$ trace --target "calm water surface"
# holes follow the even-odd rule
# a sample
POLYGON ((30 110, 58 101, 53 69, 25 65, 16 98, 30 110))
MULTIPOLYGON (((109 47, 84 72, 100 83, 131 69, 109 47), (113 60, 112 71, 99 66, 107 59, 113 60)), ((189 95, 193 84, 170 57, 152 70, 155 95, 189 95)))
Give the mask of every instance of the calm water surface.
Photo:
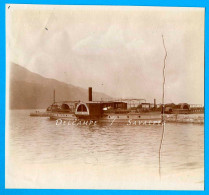
MULTIPOLYGON (((87 165, 94 167, 99 166, 105 168, 110 166, 115 167, 135 167, 136 171, 142 169, 147 169, 154 170, 153 174, 158 178, 159 164, 159 147, 162 130, 162 126, 144 125, 138 126, 114 125, 110 127, 104 126, 71 126, 65 125, 56 126, 56 122, 47 118, 35 117, 29 117, 30 110, 12 110, 10 113, 9 127, 7 137, 7 150, 8 168, 9 172, 19 168, 13 163, 9 166, 9 162, 20 162, 29 166, 34 167, 34 165, 55 164, 65 163, 66 167, 70 166, 87 165)), ((191 180, 191 186, 195 184, 203 186, 204 180, 203 168, 204 166, 204 125, 190 124, 166 124, 161 156, 161 174, 166 176, 168 173, 172 175, 180 175, 184 173, 193 177, 191 180)), ((64 169, 58 172, 61 176, 64 169)), ((187 176, 186 183, 190 182, 187 176)))

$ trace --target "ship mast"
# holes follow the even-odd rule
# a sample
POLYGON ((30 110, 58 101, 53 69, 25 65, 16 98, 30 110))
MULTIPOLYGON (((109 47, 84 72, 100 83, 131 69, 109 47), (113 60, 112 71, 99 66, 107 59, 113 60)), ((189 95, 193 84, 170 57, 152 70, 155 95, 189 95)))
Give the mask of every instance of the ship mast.
POLYGON ((55 90, 54 88, 53 95, 53 105, 55 102, 55 90))

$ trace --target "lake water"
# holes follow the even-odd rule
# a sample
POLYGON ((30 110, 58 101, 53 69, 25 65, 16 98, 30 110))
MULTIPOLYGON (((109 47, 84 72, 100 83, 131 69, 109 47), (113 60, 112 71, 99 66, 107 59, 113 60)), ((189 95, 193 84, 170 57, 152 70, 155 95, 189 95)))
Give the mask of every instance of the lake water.
POLYGON ((152 125, 131 126, 121 125, 114 125, 110 127, 106 125, 86 126, 56 126, 56 121, 49 120, 48 118, 34 117, 29 116, 30 110, 12 110, 9 114, 9 118, 8 127, 6 133, 6 188, 49 188, 88 189, 173 189, 204 190, 204 125, 168 123, 165 126, 165 131, 161 153, 161 178, 159 175, 159 149, 162 130, 162 126, 152 125))

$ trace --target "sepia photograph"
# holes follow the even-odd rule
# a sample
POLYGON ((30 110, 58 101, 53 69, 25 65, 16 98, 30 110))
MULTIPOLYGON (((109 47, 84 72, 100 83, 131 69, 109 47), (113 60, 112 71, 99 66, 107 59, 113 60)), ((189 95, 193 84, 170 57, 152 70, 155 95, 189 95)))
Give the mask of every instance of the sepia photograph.
POLYGON ((71 189, 156 190, 204 190, 204 106, 205 33, 205 8, 192 7, 115 6, 56 5, 6 4, 6 89, 5 188, 16 189, 71 189))

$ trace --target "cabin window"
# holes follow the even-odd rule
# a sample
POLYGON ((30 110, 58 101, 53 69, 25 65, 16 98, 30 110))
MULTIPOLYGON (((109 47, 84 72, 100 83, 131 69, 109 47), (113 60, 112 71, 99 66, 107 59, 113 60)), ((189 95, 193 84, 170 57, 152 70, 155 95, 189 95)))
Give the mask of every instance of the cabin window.
POLYGON ((126 117, 129 118, 129 116, 126 117))
POLYGON ((142 116, 137 116, 140 118, 142 116))
POLYGON ((85 105, 81 104, 81 106, 80 104, 77 110, 79 112, 87 112, 87 109, 85 105))
POLYGON ((119 116, 116 117, 119 118, 119 116))
POLYGON ((66 104, 62 104, 61 107, 61 109, 67 110, 71 108, 66 104))
POLYGON ((184 109, 189 109, 189 106, 188 105, 184 105, 183 108, 184 109))
POLYGON ((107 117, 110 118, 110 116, 107 117))

